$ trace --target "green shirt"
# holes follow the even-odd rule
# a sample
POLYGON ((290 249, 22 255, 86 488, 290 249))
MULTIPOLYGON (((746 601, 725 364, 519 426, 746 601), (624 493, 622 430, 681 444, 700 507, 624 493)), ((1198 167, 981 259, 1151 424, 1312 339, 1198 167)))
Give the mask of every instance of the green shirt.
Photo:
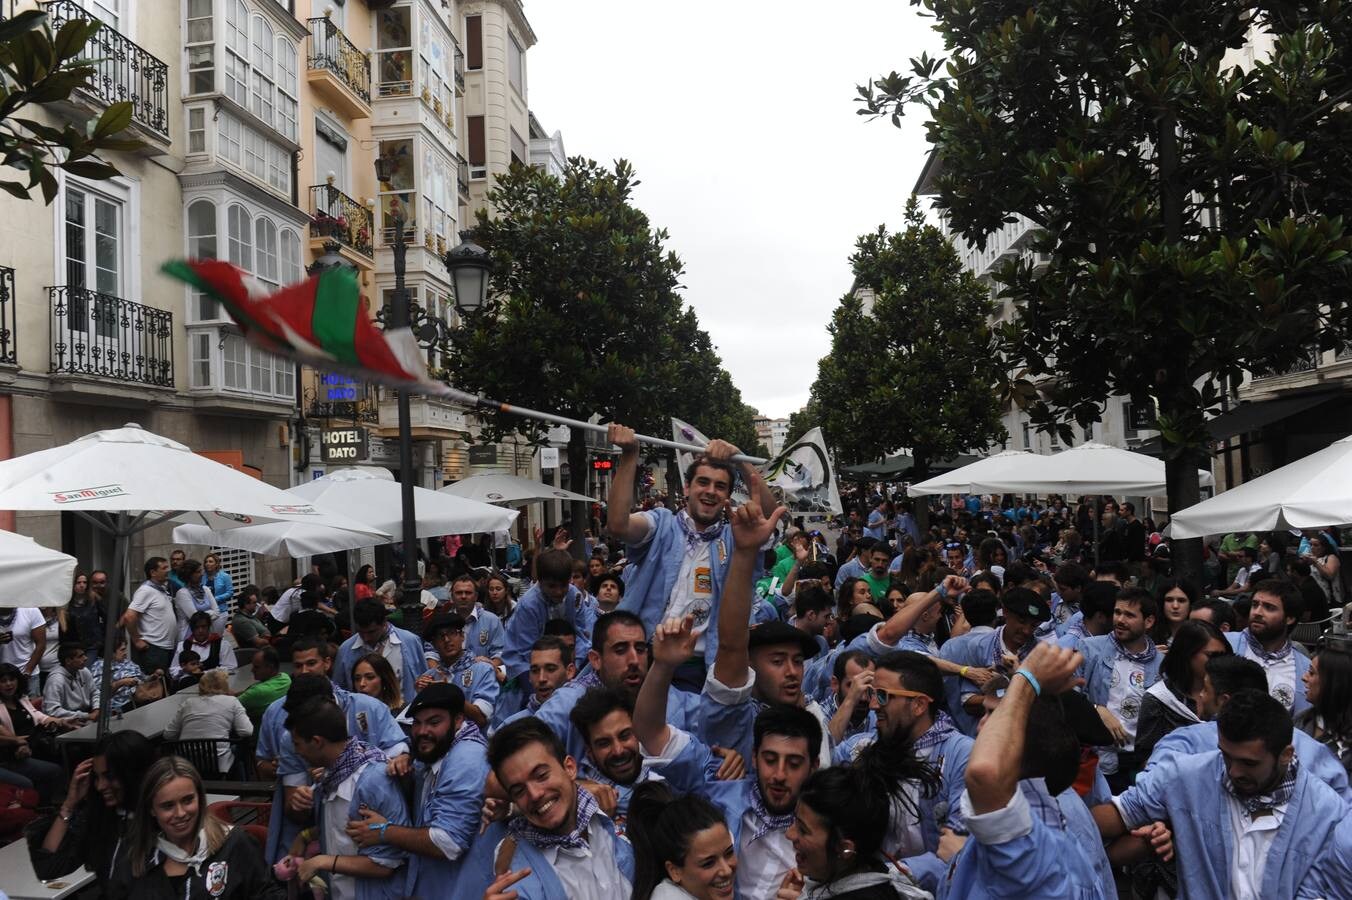
POLYGON ((231 625, 236 644, 239 648, 251 648, 255 646, 255 641, 259 636, 266 637, 270 634, 269 629, 255 616, 250 616, 242 612, 236 612, 232 620, 231 625))
MULTIPOLYGON (((1223 539, 1219 548, 1220 552, 1237 554, 1243 546, 1257 550, 1259 543, 1257 535, 1251 533, 1244 535, 1242 541, 1236 533, 1229 533, 1223 539)), ((1225 566, 1227 586, 1234 582, 1236 573, 1240 567, 1239 562, 1226 562, 1225 566)))
POLYGON ((880 601, 885 598, 891 583, 891 575, 885 573, 881 578, 874 576, 870 569, 861 578, 869 585, 871 593, 875 601, 880 601))
POLYGON ((286 695, 291 684, 291 676, 286 673, 279 673, 270 679, 250 685, 238 698, 256 729, 264 712, 276 700, 286 695))

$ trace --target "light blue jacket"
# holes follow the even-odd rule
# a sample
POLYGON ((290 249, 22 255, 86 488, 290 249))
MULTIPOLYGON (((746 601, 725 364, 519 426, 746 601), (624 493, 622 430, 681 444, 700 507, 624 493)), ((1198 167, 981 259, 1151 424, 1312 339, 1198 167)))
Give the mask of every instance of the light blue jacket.
POLYGON ((496 676, 496 671, 492 665, 474 659, 467 648, 453 665, 427 669, 421 675, 430 676, 434 682, 449 682, 460 688, 464 695, 466 703, 474 703, 479 700, 488 705, 491 711, 489 718, 496 714, 497 704, 501 689, 496 676))
POLYGON ((442 856, 433 858, 410 852, 406 892, 409 896, 426 900, 445 896, 453 891, 464 859, 471 850, 477 836, 485 791, 490 772, 486 756, 486 746, 481 735, 473 739, 456 740, 442 761, 426 801, 422 801, 432 767, 422 762, 416 763, 412 826, 419 828, 434 827, 445 832, 461 851, 454 862, 442 856))
MULTIPOLYGON (((1293 652, 1295 659, 1294 695, 1291 711, 1293 717, 1311 706, 1306 698, 1303 677, 1310 667, 1310 659, 1300 647, 1293 644, 1293 652)), ((1249 647, 1246 636, 1244 631, 1227 633, 1226 637, 1236 654, 1247 657, 1249 647)))
MULTIPOLYGON (((270 817, 266 857, 269 864, 275 863, 288 853, 291 844, 302 829, 284 814, 285 794, 283 780, 287 777, 307 772, 309 768, 296 753, 290 734, 285 727, 287 715, 283 708, 286 697, 281 697, 268 706, 260 721, 256 754, 258 758, 276 760, 278 765, 277 782, 273 797, 273 809, 278 812, 270 817)), ((334 687, 334 699, 346 713, 348 734, 393 756, 407 751, 407 738, 394 720, 387 706, 375 698, 334 687)))
MULTIPOLYGON (((1100 885, 1100 876, 1091 859, 1092 848, 1082 847, 1081 836, 1064 817, 1059 799, 1050 797, 1041 779, 1020 782, 1020 788, 1006 808, 977 818, 967 815, 966 821, 973 835, 951 862, 946 876, 940 883, 937 897, 963 900, 1103 900, 1117 893, 1107 893, 1100 885), (1037 809, 1030 807, 1029 799, 1036 801, 1037 809), (991 820, 999 816, 998 826, 991 820)), ((964 815, 971 811, 964 797, 964 815)))
MULTIPOLYGON (((586 747, 581 735, 573 725, 570 718, 571 711, 585 692, 586 688, 573 681, 562 686, 532 714, 550 727, 564 744, 567 751, 576 761, 584 759, 586 747)), ((670 686, 668 690, 667 721, 675 727, 692 731, 697 730, 700 715, 699 696, 670 686)), ((531 715, 529 708, 524 708, 503 720, 502 726, 531 715)))
POLYGON ((216 601, 219 611, 224 612, 228 610, 229 602, 233 599, 234 593, 232 577, 224 570, 219 570, 213 578, 204 574, 202 580, 203 587, 213 596, 216 601))
MULTIPOLYGON (((644 513, 650 524, 649 538, 639 545, 625 545, 629 563, 624 570, 625 592, 618 608, 636 614, 642 621, 650 634, 664 616, 685 556, 685 534, 673 512, 660 508, 644 513)), ((710 557, 712 592, 707 629, 704 633, 704 654, 706 667, 713 668, 717 647, 717 625, 720 602, 734 545, 730 528, 722 524, 720 535, 711 542, 710 557)), ((763 578, 764 570, 759 557, 752 580, 753 584, 763 578)))
POLYGON ((1344 817, 1336 828, 1331 839, 1327 844, 1304 881, 1297 895, 1300 900, 1352 900, 1352 817, 1344 817))
MULTIPOLYGON (((357 777, 356 788, 349 804, 346 816, 347 821, 361 818, 360 811, 363 806, 379 813, 393 825, 408 826, 410 822, 404 798, 396 780, 389 776, 383 763, 373 762, 364 766, 357 777)), ((387 844, 376 844, 359 850, 360 855, 375 860, 394 872, 387 878, 353 878, 357 900, 403 900, 406 896, 406 872, 400 871, 407 861, 407 852, 387 844)), ((327 847, 326 806, 316 793, 316 829, 319 839, 321 853, 334 853, 336 848, 327 847)))
MULTIPOLYGON (((1135 829, 1156 820, 1169 820, 1178 859, 1181 900, 1211 900, 1231 895, 1231 864, 1235 851, 1235 836, 1232 832, 1223 782, 1224 764, 1219 750, 1202 754, 1173 756, 1140 775, 1134 785, 1116 799, 1126 825, 1135 829)), ((1346 803, 1328 786, 1300 768, 1290 801, 1268 852, 1260 892, 1262 897, 1293 898, 1346 811, 1346 803)))
MULTIPOLYGON (((1110 634, 1087 638, 1078 647, 1084 658, 1078 674, 1086 680, 1082 690, 1092 703, 1099 706, 1106 706, 1108 702, 1116 656, 1115 638, 1110 634)), ((1164 654, 1156 652, 1151 660, 1144 665, 1145 672, 1144 683, 1139 687, 1143 694, 1157 679, 1164 654)))
POLYGON ((848 579, 852 577, 856 578, 861 577, 867 571, 867 567, 860 561, 858 557, 848 560, 838 569, 834 583, 835 590, 839 590, 840 586, 848 579))
MULTIPOLYGON (((583 594, 570 584, 566 595, 561 603, 552 608, 537 583, 520 598, 506 626, 501 657, 509 679, 528 673, 531 647, 543 636, 546 623, 553 618, 563 618, 573 625, 576 633, 575 654, 579 668, 585 663, 591 644, 592 628, 597 617, 596 606, 584 600, 583 594)), ((648 625, 649 634, 653 628, 648 625)))
POLYGON ((505 630, 501 620, 496 614, 477 604, 475 609, 467 619, 464 629, 464 651, 471 656, 476 657, 501 658, 505 647, 505 630))
MULTIPOLYGON (((1293 747, 1303 769, 1316 779, 1330 786, 1348 803, 1352 805, 1352 791, 1346 771, 1328 747, 1298 729, 1293 729, 1293 747)), ((1215 720, 1189 725, 1174 729, 1159 740, 1144 768, 1147 771, 1177 756, 1207 753, 1218 749, 1218 727, 1215 720)))
MULTIPOLYGON (((389 623, 389 634, 396 636, 400 642, 400 671, 395 673, 400 677, 402 696, 409 698, 416 696, 416 679, 426 668, 423 642, 420 638, 408 631, 389 623)), ((352 669, 359 660, 370 651, 366 650, 359 634, 354 634, 341 644, 333 668, 333 680, 346 690, 352 690, 352 669)))
MULTIPOLYGON (((992 665, 996 643, 1002 633, 999 629, 995 631, 964 635, 949 639, 940 649, 939 657, 959 666, 988 667, 992 665)), ((962 706, 961 697, 966 694, 981 694, 980 688, 967 679, 948 674, 944 679, 946 706, 959 729, 970 736, 975 734, 978 719, 969 714, 962 706)))
MULTIPOLYGON (((456 900, 481 900, 487 887, 496 879, 495 858, 498 845, 509 835, 503 822, 495 822, 476 840, 464 863, 454 890, 435 895, 456 900)), ((554 869, 539 850, 527 841, 518 841, 509 864, 510 872, 530 868, 531 874, 510 887, 519 900, 570 900, 565 888, 554 869)), ((613 842, 612 849, 617 867, 632 884, 634 875, 634 858, 631 844, 617 835, 614 823, 599 811, 598 816, 613 842)))

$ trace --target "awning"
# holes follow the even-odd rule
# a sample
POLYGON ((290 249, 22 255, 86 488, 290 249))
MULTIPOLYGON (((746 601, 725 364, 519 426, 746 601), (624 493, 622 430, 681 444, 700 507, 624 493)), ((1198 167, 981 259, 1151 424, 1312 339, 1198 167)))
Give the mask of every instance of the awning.
MULTIPOLYGON (((1318 391, 1292 395, 1261 401, 1244 403, 1208 421, 1206 427, 1212 440, 1219 441, 1258 430, 1266 426, 1286 419, 1313 408, 1338 396, 1337 392, 1318 391)), ((1162 440, 1157 436, 1142 443, 1136 450, 1149 455, 1159 455, 1162 451, 1162 440)))
MULTIPOLYGON (((856 481, 904 481, 914 475, 914 460, 909 454, 897 454, 880 463, 869 463, 838 469, 838 476, 842 479, 856 481)), ((959 456, 933 463, 929 467, 924 477, 930 477, 952 471, 977 461, 979 457, 968 455, 959 456)))

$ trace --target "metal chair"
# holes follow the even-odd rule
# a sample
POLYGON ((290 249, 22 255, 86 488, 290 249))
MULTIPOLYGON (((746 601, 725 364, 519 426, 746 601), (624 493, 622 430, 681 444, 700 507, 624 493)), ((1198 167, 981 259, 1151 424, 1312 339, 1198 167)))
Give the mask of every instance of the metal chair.
POLYGON ((216 739, 195 739, 164 742, 161 747, 161 756, 177 755, 191 762, 205 781, 237 780, 250 781, 256 777, 251 742, 246 740, 216 739), (223 743, 233 751, 235 761, 230 771, 225 773, 220 772, 219 752, 223 743))
POLYGON ((1290 636, 1292 642, 1300 644, 1308 651, 1312 653, 1315 649, 1321 636, 1332 624, 1337 615, 1335 612, 1325 619, 1317 621, 1299 623, 1293 627, 1290 636))

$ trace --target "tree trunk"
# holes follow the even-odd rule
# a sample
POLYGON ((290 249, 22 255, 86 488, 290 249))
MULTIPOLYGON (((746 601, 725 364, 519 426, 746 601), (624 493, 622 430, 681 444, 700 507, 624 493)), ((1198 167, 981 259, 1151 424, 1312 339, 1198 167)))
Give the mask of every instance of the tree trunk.
MULTIPOLYGON (((567 449, 569 465, 569 490, 580 494, 587 495, 588 456, 585 432, 578 428, 571 428, 567 449)), ((569 508, 571 548, 570 553, 575 559, 583 559, 586 553, 584 532, 590 519, 590 504, 582 501, 573 501, 568 504, 569 508)))
MULTIPOLYGON (((923 496, 912 499, 913 515, 922 538, 929 530, 929 496, 923 496)), ((913 464, 910 481, 916 483, 926 480, 929 476, 928 469, 928 457, 913 452, 913 464)))
MULTIPOLYGON (((1190 507, 1200 502, 1200 486, 1196 457, 1189 452, 1175 458, 1166 458, 1167 495, 1170 514, 1190 507)), ((1174 576, 1188 578, 1196 584, 1202 584, 1203 569, 1202 538, 1171 540, 1170 547, 1174 576)))

